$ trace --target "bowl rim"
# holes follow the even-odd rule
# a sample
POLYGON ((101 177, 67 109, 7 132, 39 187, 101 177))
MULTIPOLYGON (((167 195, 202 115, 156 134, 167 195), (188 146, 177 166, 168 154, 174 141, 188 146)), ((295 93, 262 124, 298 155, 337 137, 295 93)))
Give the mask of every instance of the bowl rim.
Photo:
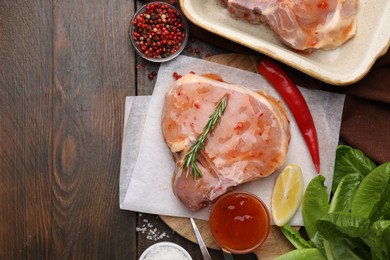
POLYGON ((261 198, 254 194, 250 192, 244 191, 233 191, 226 193, 218 198, 212 206, 210 210, 210 214, 209 221, 210 232, 212 235, 216 244, 222 248, 222 250, 223 250, 236 254, 246 254, 254 251, 262 245, 267 239, 269 235, 271 227, 271 218, 270 212, 267 206, 263 200, 261 198), (213 222, 211 217, 215 208, 221 201, 227 197, 238 195, 240 195, 240 194, 248 196, 253 198, 257 201, 258 201, 261 206, 264 210, 265 214, 266 219, 267 217, 266 226, 266 231, 263 238, 255 245, 249 248, 242 250, 235 250, 237 249, 230 248, 222 244, 217 240, 215 235, 214 234, 212 227, 213 222))
POLYGON ((132 44, 135 50, 141 58, 153 62, 160 63, 169 61, 175 58, 182 53, 186 46, 188 42, 189 36, 189 24, 186 17, 182 11, 173 5, 165 2, 157 1, 155 2, 150 2, 143 5, 136 11, 130 20, 129 31, 129 37, 132 44), (179 13, 184 24, 184 29, 185 37, 181 43, 181 45, 179 49, 173 54, 165 58, 154 58, 146 57, 146 55, 141 52, 137 46, 132 36, 134 31, 134 27, 132 22, 133 22, 140 13, 145 10, 146 6, 150 5, 152 4, 162 4, 167 5, 179 13))
POLYGON ((154 244, 150 246, 146 249, 144 251, 139 258, 139 260, 143 260, 147 255, 149 253, 153 250, 158 247, 171 247, 175 248, 179 250, 190 260, 192 260, 192 258, 188 251, 179 245, 175 243, 167 241, 162 241, 164 242, 159 242, 154 244))

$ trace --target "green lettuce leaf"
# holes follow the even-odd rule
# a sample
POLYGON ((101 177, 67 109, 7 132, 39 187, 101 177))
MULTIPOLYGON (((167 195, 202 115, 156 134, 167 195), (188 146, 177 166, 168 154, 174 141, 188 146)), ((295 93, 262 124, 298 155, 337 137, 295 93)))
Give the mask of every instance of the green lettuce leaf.
POLYGON ((338 212, 336 213, 331 213, 328 215, 328 219, 320 219, 317 223, 317 227, 319 232, 325 239, 329 240, 335 237, 340 237, 344 234, 350 237, 355 237, 357 238, 366 236, 370 231, 372 224, 370 220, 359 216, 355 216, 349 213, 338 212))
POLYGON ((325 240, 321 234, 317 231, 314 236, 309 242, 309 243, 314 245, 323 255, 326 255, 324 246, 324 242, 325 240))
POLYGON ((334 193, 339 183, 344 176, 351 173, 359 173, 365 176, 369 173, 376 168, 376 164, 361 151, 346 145, 338 145, 336 152, 336 156, 332 188, 332 192, 334 193))
POLYGON ((373 234, 375 234, 377 236, 382 236, 383 232, 390 228, 390 220, 379 220, 373 223, 372 228, 373 234))
POLYGON ((302 215, 306 231, 310 239, 312 240, 317 232, 316 222, 320 219, 327 215, 329 207, 328 200, 328 195, 326 186, 324 185, 325 177, 321 175, 318 175, 311 180, 306 189, 302 202, 302 215))
POLYGON ((328 259, 370 259, 370 249, 361 238, 363 236, 367 236, 370 230, 371 224, 369 220, 353 216, 349 213, 343 212, 333 213, 329 214, 329 218, 326 220, 318 220, 317 225, 319 234, 323 236, 325 252, 328 259))
POLYGON ((297 249, 302 249, 315 247, 313 245, 304 239, 298 231, 294 229, 289 225, 286 225, 282 227, 281 230, 284 235, 297 249))
MULTIPOLYGON (((381 210, 381 215, 386 219, 390 219, 390 201, 386 201, 383 206, 381 210)), ((387 198, 389 198, 388 196, 387 198)))
POLYGON ((335 239, 328 241, 327 239, 324 243, 325 250, 326 254, 328 260, 334 259, 335 260, 343 259, 360 260, 367 259, 368 255, 367 254, 363 255, 359 255, 359 252, 357 252, 350 247, 346 242, 346 241, 341 238, 335 238, 335 239))
POLYGON ((306 249, 297 249, 289 252, 283 255, 276 257, 275 260, 298 260, 296 259, 303 260, 325 260, 327 259, 318 249, 314 248, 308 248, 306 249))
POLYGON ((386 186, 387 186, 386 190, 383 192, 382 197, 382 198, 378 204, 377 209, 373 214, 371 218, 374 221, 378 220, 382 218, 386 219, 390 219, 390 178, 389 181, 386 186))
POLYGON ((369 218, 375 214, 378 207, 383 200, 383 196, 388 188, 390 177, 390 161, 389 163, 385 163, 379 166, 369 173, 363 180, 358 188, 352 201, 351 210, 352 214, 365 218, 369 218))
POLYGON ((311 241, 303 239, 300 233, 287 226, 282 229, 283 234, 298 248, 276 259, 325 259, 367 259, 380 260, 390 259, 390 162, 377 166, 360 151, 344 145, 340 145, 337 150, 334 177, 332 188, 332 197, 329 204, 327 190, 324 184, 325 178, 321 175, 314 177, 307 187, 302 200, 302 215, 306 231, 311 241))
POLYGON ((373 223, 370 234, 363 238, 364 241, 370 246, 371 250, 371 255, 373 259, 389 259, 390 257, 390 220, 379 220, 373 223))
POLYGON ((357 188, 361 182, 364 177, 361 173, 353 173, 347 175, 343 177, 334 193, 330 204, 329 211, 330 213, 340 211, 349 212, 351 209, 352 200, 357 188))

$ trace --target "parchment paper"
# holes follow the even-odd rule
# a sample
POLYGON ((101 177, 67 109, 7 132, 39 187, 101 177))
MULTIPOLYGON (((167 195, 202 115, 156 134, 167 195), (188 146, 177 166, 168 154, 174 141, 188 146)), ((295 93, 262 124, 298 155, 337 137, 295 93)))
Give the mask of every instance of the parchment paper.
MULTIPOLYGON (((120 208, 126 210, 163 215, 183 217, 192 217, 207 220, 209 215, 209 207, 197 212, 193 212, 181 204, 173 194, 171 186, 171 179, 175 166, 169 149, 164 141, 161 130, 161 114, 166 92, 174 82, 173 72, 184 75, 192 71, 199 75, 205 73, 214 73, 220 75, 227 82, 238 84, 254 89, 261 89, 279 99, 280 97, 261 75, 198 59, 180 56, 174 60, 161 65, 158 74, 152 97, 127 97, 126 102, 125 120, 120 177, 120 208)), ((316 127, 319 141, 321 164, 321 174, 326 177, 325 183, 330 191, 332 181, 336 147, 339 140, 339 133, 344 100, 344 95, 316 90, 311 90, 300 88, 310 108, 316 127)), ((291 137, 286 164, 293 163, 300 165, 304 176, 305 186, 317 175, 306 145, 292 115, 288 111, 290 120, 291 137)), ((282 169, 267 178, 238 186, 235 190, 243 190, 251 192, 257 195, 270 207, 271 194, 275 179, 282 169)), ((300 208, 289 224, 293 225, 303 225, 300 208)))

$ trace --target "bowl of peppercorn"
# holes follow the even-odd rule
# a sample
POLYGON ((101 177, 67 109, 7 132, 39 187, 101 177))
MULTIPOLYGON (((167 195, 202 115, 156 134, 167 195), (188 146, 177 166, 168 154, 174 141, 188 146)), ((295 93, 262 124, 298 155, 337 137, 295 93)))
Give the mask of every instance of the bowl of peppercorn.
POLYGON ((152 2, 146 4, 137 10, 132 19, 130 25, 130 39, 137 53, 145 59, 154 62, 165 62, 173 59, 179 55, 184 49, 188 41, 189 29, 186 19, 182 13, 173 5, 163 2, 152 2))

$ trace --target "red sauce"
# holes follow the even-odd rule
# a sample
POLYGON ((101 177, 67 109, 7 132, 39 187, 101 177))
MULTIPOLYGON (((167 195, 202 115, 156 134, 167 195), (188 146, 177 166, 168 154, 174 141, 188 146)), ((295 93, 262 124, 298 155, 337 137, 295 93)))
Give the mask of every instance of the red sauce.
POLYGON ((270 220, 268 211, 264 203, 255 196, 249 193, 241 192, 231 192, 219 198, 213 207, 209 220, 211 231, 215 240, 219 246, 233 253, 240 254, 251 252, 262 244, 266 239, 269 233, 270 227, 270 220))

